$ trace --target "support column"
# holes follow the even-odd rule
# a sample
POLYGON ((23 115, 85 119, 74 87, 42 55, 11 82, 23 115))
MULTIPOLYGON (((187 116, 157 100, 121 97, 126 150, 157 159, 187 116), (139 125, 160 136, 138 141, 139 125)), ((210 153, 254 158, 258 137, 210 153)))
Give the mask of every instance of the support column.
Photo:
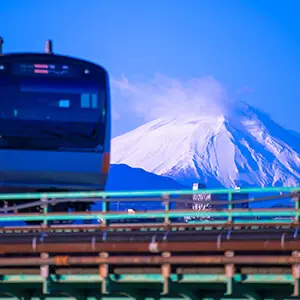
MULTIPOLYGON (((163 264, 161 267, 161 271, 162 275, 164 278, 163 289, 163 293, 164 295, 169 294, 170 290, 170 283, 171 265, 169 264, 163 264)), ((163 252, 162 255, 165 259, 166 258, 171 256, 171 253, 169 252, 163 252)))
MULTIPOLYGON (((100 264, 99 267, 99 274, 102 280, 101 287, 101 293, 103 294, 107 294, 108 292, 108 284, 109 268, 108 264, 100 264)), ((102 258, 108 258, 108 256, 109 256, 107 252, 103 252, 98 255, 102 258)))
MULTIPOLYGON (((233 279, 235 272, 235 265, 233 264, 226 264, 225 267, 225 274, 227 278, 226 295, 232 295, 233 291, 234 277, 233 279)), ((225 257, 232 257, 234 256, 234 252, 232 251, 228 251, 226 252, 225 253, 225 257)))
MULTIPOLYGON (((42 289, 42 291, 44 295, 49 294, 49 265, 42 265, 40 268, 41 277, 43 278, 42 289)), ((46 259, 49 258, 49 254, 47 253, 41 253, 41 257, 42 259, 46 259)))
MULTIPOLYGON (((293 264, 292 267, 292 275, 294 279, 294 290, 292 296, 297 297, 299 297, 300 291, 299 292, 300 286, 299 287, 300 279, 300 264, 293 264)), ((292 254, 293 257, 300 257, 300 252, 296 251, 295 250, 292 254)))

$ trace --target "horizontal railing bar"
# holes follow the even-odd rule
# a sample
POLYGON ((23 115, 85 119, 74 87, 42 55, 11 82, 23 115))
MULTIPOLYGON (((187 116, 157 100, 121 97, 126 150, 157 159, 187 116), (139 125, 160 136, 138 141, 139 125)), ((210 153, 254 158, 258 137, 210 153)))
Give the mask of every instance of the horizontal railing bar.
POLYGON ((81 220, 102 219, 109 220, 153 218, 158 219, 167 217, 171 218, 194 217, 227 217, 229 216, 236 217, 293 217, 300 211, 297 209, 264 209, 238 210, 232 209, 234 210, 215 211, 211 210, 207 211, 191 211, 179 210, 165 211, 137 212, 133 214, 113 212, 107 212, 107 213, 96 211, 84 213, 65 213, 29 214, 12 214, 0 215, 0 222, 17 221, 26 221, 57 220, 81 220))
POLYGON ((9 199, 18 200, 34 199, 49 198, 89 198, 94 197, 98 198, 119 197, 151 197, 156 196, 161 197, 165 195, 186 195, 209 194, 248 193, 255 193, 296 192, 300 192, 300 187, 271 187, 269 188, 252 188, 236 190, 237 189, 212 189, 192 191, 190 190, 157 190, 153 191, 149 190, 141 191, 125 191, 105 192, 101 191, 77 192, 37 193, 16 193, 0 194, 0 200, 11 200, 9 199))

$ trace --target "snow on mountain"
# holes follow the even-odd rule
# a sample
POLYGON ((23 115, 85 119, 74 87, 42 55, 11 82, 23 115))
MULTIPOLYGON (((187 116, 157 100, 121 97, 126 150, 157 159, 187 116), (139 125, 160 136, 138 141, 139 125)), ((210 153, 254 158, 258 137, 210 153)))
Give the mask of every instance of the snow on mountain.
POLYGON ((266 114, 248 105, 240 104, 231 111, 215 116, 192 114, 173 117, 165 117, 150 122, 132 131, 112 139, 112 164, 125 164, 136 168, 140 168, 158 175, 168 176, 182 184, 191 186, 193 182, 202 181, 210 187, 219 187, 288 186, 299 186, 300 180, 300 138, 298 134, 283 128, 277 124, 266 114))

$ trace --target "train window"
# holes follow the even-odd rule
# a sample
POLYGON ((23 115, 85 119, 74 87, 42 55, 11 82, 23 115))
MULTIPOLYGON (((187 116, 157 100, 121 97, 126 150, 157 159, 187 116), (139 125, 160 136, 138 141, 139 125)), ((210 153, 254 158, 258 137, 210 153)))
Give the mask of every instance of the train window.
POLYGON ((105 115, 103 115, 103 109, 105 108, 106 96, 104 89, 100 85, 98 86, 93 83, 84 83, 76 81, 68 81, 64 82, 52 79, 34 81, 33 79, 24 79, 13 81, 4 81, 0 82, 0 93, 5 101, 0 101, 0 117, 3 119, 12 119, 29 120, 33 121, 38 120, 46 120, 66 122, 84 122, 88 123, 101 122, 105 122, 105 115))
POLYGON ((81 97, 81 107, 84 108, 89 108, 90 106, 90 95, 88 94, 82 94, 81 97))
POLYGON ((98 108, 98 95, 96 94, 82 94, 81 97, 81 107, 84 108, 98 108))
POLYGON ((98 108, 98 99, 97 94, 92 94, 92 108, 98 108))
POLYGON ((59 107, 68 108, 70 107, 70 101, 68 100, 60 100, 59 103, 59 107))

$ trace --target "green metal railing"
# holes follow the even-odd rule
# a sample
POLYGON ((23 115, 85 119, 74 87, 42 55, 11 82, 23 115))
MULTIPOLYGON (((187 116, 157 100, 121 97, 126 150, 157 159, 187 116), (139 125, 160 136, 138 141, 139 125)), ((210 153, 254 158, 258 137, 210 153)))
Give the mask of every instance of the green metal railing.
MULTIPOLYGON (((104 222, 117 220, 150 219, 164 219, 166 223, 173 219, 184 218, 196 218, 210 217, 212 220, 195 220, 189 222, 204 223, 224 223, 230 221, 237 223, 264 223, 273 222, 275 218, 281 217, 285 218, 279 222, 291 223, 299 221, 299 203, 300 187, 291 187, 289 188, 267 188, 245 189, 238 190, 232 189, 202 190, 195 191, 185 190, 143 191, 103 192, 83 192, 61 193, 38 193, 16 194, 4 194, 0 195, 0 200, 12 201, 16 202, 19 200, 33 200, 42 199, 33 203, 35 206, 40 205, 43 209, 43 213, 37 214, 0 214, 0 222, 25 221, 43 221, 46 226, 48 221, 60 220, 58 221, 91 220, 97 220, 101 219, 104 222), (186 202, 184 199, 177 199, 176 197, 184 195, 196 195, 199 194, 212 194, 210 195, 224 194, 228 194, 228 201, 210 201, 210 204, 222 205, 226 204, 227 208, 221 210, 199 211, 170 209, 170 203, 186 202), (65 212, 57 214, 48 212, 54 198, 56 203, 62 202, 79 201, 93 201, 102 203, 102 210, 98 211, 75 213, 65 212), (159 201, 164 204, 165 209, 160 211, 155 211, 137 212, 133 214, 126 212, 126 213, 109 211, 109 203, 118 201, 133 202, 159 201), (294 207, 290 208, 270 209, 266 208, 260 209, 237 209, 233 208, 235 203, 247 203, 272 200, 281 198, 292 198, 294 201, 294 207), (259 198, 255 198, 233 201, 233 195, 238 193, 257 194, 272 194, 279 193, 283 195, 259 198), (263 218, 269 218, 269 221, 262 219, 263 218)), ((15 204, 14 209, 19 207, 15 204)))

